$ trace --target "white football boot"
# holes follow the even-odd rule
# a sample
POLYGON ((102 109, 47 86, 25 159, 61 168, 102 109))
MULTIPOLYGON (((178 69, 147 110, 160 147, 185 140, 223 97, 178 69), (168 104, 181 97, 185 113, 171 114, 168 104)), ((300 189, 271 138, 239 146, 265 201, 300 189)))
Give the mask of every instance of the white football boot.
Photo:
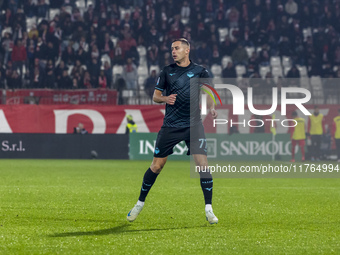
POLYGON ((218 219, 214 214, 212 209, 208 209, 210 210, 205 210, 206 216, 207 221, 211 224, 216 224, 218 223, 218 219))
POLYGON ((132 221, 136 220, 137 217, 141 211, 142 211, 143 207, 142 205, 138 205, 136 204, 129 212, 127 215, 127 220, 130 222, 134 222, 132 221))

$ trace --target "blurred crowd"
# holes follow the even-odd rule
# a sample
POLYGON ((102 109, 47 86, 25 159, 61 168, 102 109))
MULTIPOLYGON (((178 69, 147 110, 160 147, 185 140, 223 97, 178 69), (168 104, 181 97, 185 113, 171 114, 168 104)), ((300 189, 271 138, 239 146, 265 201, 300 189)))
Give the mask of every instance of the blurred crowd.
MULTIPOLYGON (((340 29, 340 0, 193 0, 189 1, 177 0, 49 0, 0 0, 1 13, 0 22, 1 41, 0 62, 0 88, 52 88, 61 89, 94 88, 110 88, 120 86, 134 90, 138 84, 138 67, 141 63, 141 57, 138 48, 143 46, 145 50, 146 67, 155 66, 161 67, 172 63, 170 48, 172 39, 185 36, 191 43, 191 59, 209 69, 214 65, 222 65, 222 77, 233 78, 238 75, 234 66, 244 66, 243 76, 260 77, 260 67, 270 66, 271 56, 288 57, 292 68, 282 76, 294 78, 301 77, 296 66, 305 66, 309 76, 334 77, 340 78, 340 49, 339 37, 340 29), (114 65, 122 67, 120 81, 116 82, 114 65), (221 62, 226 55, 231 60, 224 66, 221 62)), ((148 94, 158 75, 149 69, 150 77, 145 77, 145 88, 148 94)))

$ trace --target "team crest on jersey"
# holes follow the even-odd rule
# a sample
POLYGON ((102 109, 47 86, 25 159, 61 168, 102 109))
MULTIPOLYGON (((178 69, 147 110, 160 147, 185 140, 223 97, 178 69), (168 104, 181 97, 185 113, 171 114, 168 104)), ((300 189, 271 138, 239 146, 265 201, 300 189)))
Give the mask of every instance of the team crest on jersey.
POLYGON ((187 73, 187 76, 190 78, 194 76, 194 73, 190 71, 190 72, 187 73))

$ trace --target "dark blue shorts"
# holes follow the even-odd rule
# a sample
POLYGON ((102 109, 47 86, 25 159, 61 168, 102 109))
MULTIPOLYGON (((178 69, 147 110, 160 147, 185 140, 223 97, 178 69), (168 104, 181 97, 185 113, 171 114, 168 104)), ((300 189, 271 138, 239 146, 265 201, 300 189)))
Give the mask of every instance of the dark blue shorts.
POLYGON ((180 128, 168 127, 162 127, 158 134, 155 146, 154 157, 161 158, 166 157, 173 153, 173 149, 176 145, 182 141, 185 141, 186 145, 187 145, 188 149, 187 155, 200 154, 207 155, 207 147, 205 134, 203 125, 201 123, 193 127, 180 128))

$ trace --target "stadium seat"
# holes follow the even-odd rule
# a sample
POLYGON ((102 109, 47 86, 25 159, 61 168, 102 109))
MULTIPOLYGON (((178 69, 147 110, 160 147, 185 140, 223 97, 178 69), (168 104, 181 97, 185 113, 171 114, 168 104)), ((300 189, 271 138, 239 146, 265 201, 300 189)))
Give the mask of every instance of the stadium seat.
POLYGON ((218 30, 220 38, 220 42, 223 42, 225 40, 225 36, 228 35, 228 28, 219 28, 218 30))
POLYGON ((268 66, 261 66, 260 69, 260 75, 262 78, 266 78, 265 77, 268 72, 270 72, 270 67, 268 66))
POLYGON ((312 93, 314 98, 314 103, 318 104, 319 103, 324 103, 323 90, 322 81, 320 76, 312 76, 310 79, 310 85, 312 89, 312 93))
POLYGON ((213 74, 213 75, 217 77, 221 77, 222 71, 222 67, 220 65, 214 64, 213 66, 212 64, 211 71, 213 74))
POLYGON ((83 0, 77 0, 76 3, 75 3, 78 8, 85 8, 86 6, 85 5, 85 1, 83 0))
POLYGON ((142 75, 147 76, 148 74, 148 69, 146 65, 140 65, 137 70, 138 74, 138 75, 142 75))
POLYGON ((285 67, 291 67, 291 58, 287 56, 283 56, 282 59, 282 66, 285 67))
POLYGON ((107 63, 108 61, 109 65, 111 65, 111 61, 110 57, 106 54, 105 54, 101 56, 101 63, 103 66, 106 61, 107 63))
POLYGON ((95 6, 95 1, 91 0, 88 0, 87 2, 87 6, 92 5, 94 8, 95 6))
POLYGON ((115 75, 120 74, 120 76, 123 72, 123 66, 121 65, 114 65, 113 68, 113 75, 115 75))
POLYGON ((135 96, 134 95, 134 91, 132 90, 123 90, 122 93, 122 97, 127 98, 135 96))
POLYGON ((158 65, 151 65, 149 70, 149 74, 151 74, 151 71, 154 70, 155 70, 157 75, 159 74, 160 70, 158 65))
POLYGON ((110 38, 112 42, 114 47, 116 47, 118 39, 118 37, 111 36, 110 38))
POLYGON ((183 24, 183 25, 187 25, 189 23, 189 19, 187 18, 182 18, 181 21, 183 24))
POLYGON ((232 40, 236 39, 235 38, 233 34, 235 29, 237 31, 240 29, 236 28, 231 28, 229 32, 229 38, 232 40))
POLYGON ((55 19, 53 18, 58 14, 60 14, 60 10, 58 9, 50 9, 49 12, 49 17, 50 21, 51 19, 55 19))
POLYGON ((26 23, 27 29, 28 31, 34 26, 32 25, 36 25, 36 18, 35 16, 31 18, 26 18, 26 23))
POLYGON ((120 17, 122 21, 127 13, 128 14, 130 15, 131 13, 130 9, 125 9, 120 7, 119 9, 120 13, 120 17))
POLYGON ((147 64, 147 60, 146 56, 141 56, 139 60, 139 64, 142 65, 146 65, 147 64))
POLYGON ((284 68, 284 76, 287 76, 287 74, 291 68, 292 67, 287 66, 285 67, 284 68))
POLYGON ((138 54, 139 52, 140 57, 145 56, 146 56, 146 48, 144 46, 140 45, 137 47, 138 54))
POLYGON ((306 66, 297 66, 297 70, 298 69, 300 73, 300 77, 307 77, 308 75, 307 69, 306 66))
POLYGON ((37 24, 39 25, 42 21, 46 20, 46 18, 40 17, 39 19, 38 17, 37 24))
POLYGON ((232 58, 229 56, 223 56, 221 63, 222 67, 223 70, 227 65, 229 62, 233 63, 232 58))
POLYGON ((282 70, 281 66, 273 66, 272 69, 272 73, 273 77, 278 77, 282 76, 281 77, 283 76, 282 71, 282 70))
POLYGON ((308 28, 303 29, 302 33, 303 32, 304 41, 305 40, 306 40, 308 36, 312 36, 312 31, 310 27, 308 28))
POLYGON ((72 7, 68 5, 66 6, 65 7, 65 11, 71 15, 72 15, 72 7))
POLYGON ((69 65, 68 68, 68 73, 70 76, 74 67, 74 65, 69 65))
POLYGON ((255 49, 254 47, 245 47, 246 50, 248 54, 248 57, 251 57, 252 53, 256 50, 255 49))
POLYGON ((279 56, 272 56, 270 59, 270 65, 273 67, 281 67, 281 61, 279 56))
POLYGON ((246 69, 245 66, 241 65, 238 65, 235 67, 237 76, 240 77, 244 74, 246 73, 246 69))
POLYGON ((138 79, 138 83, 141 90, 145 89, 144 88, 144 83, 146 79, 146 77, 144 76, 139 76, 138 79))
POLYGON ((213 80, 213 84, 223 84, 223 78, 219 77, 214 77, 213 80))

